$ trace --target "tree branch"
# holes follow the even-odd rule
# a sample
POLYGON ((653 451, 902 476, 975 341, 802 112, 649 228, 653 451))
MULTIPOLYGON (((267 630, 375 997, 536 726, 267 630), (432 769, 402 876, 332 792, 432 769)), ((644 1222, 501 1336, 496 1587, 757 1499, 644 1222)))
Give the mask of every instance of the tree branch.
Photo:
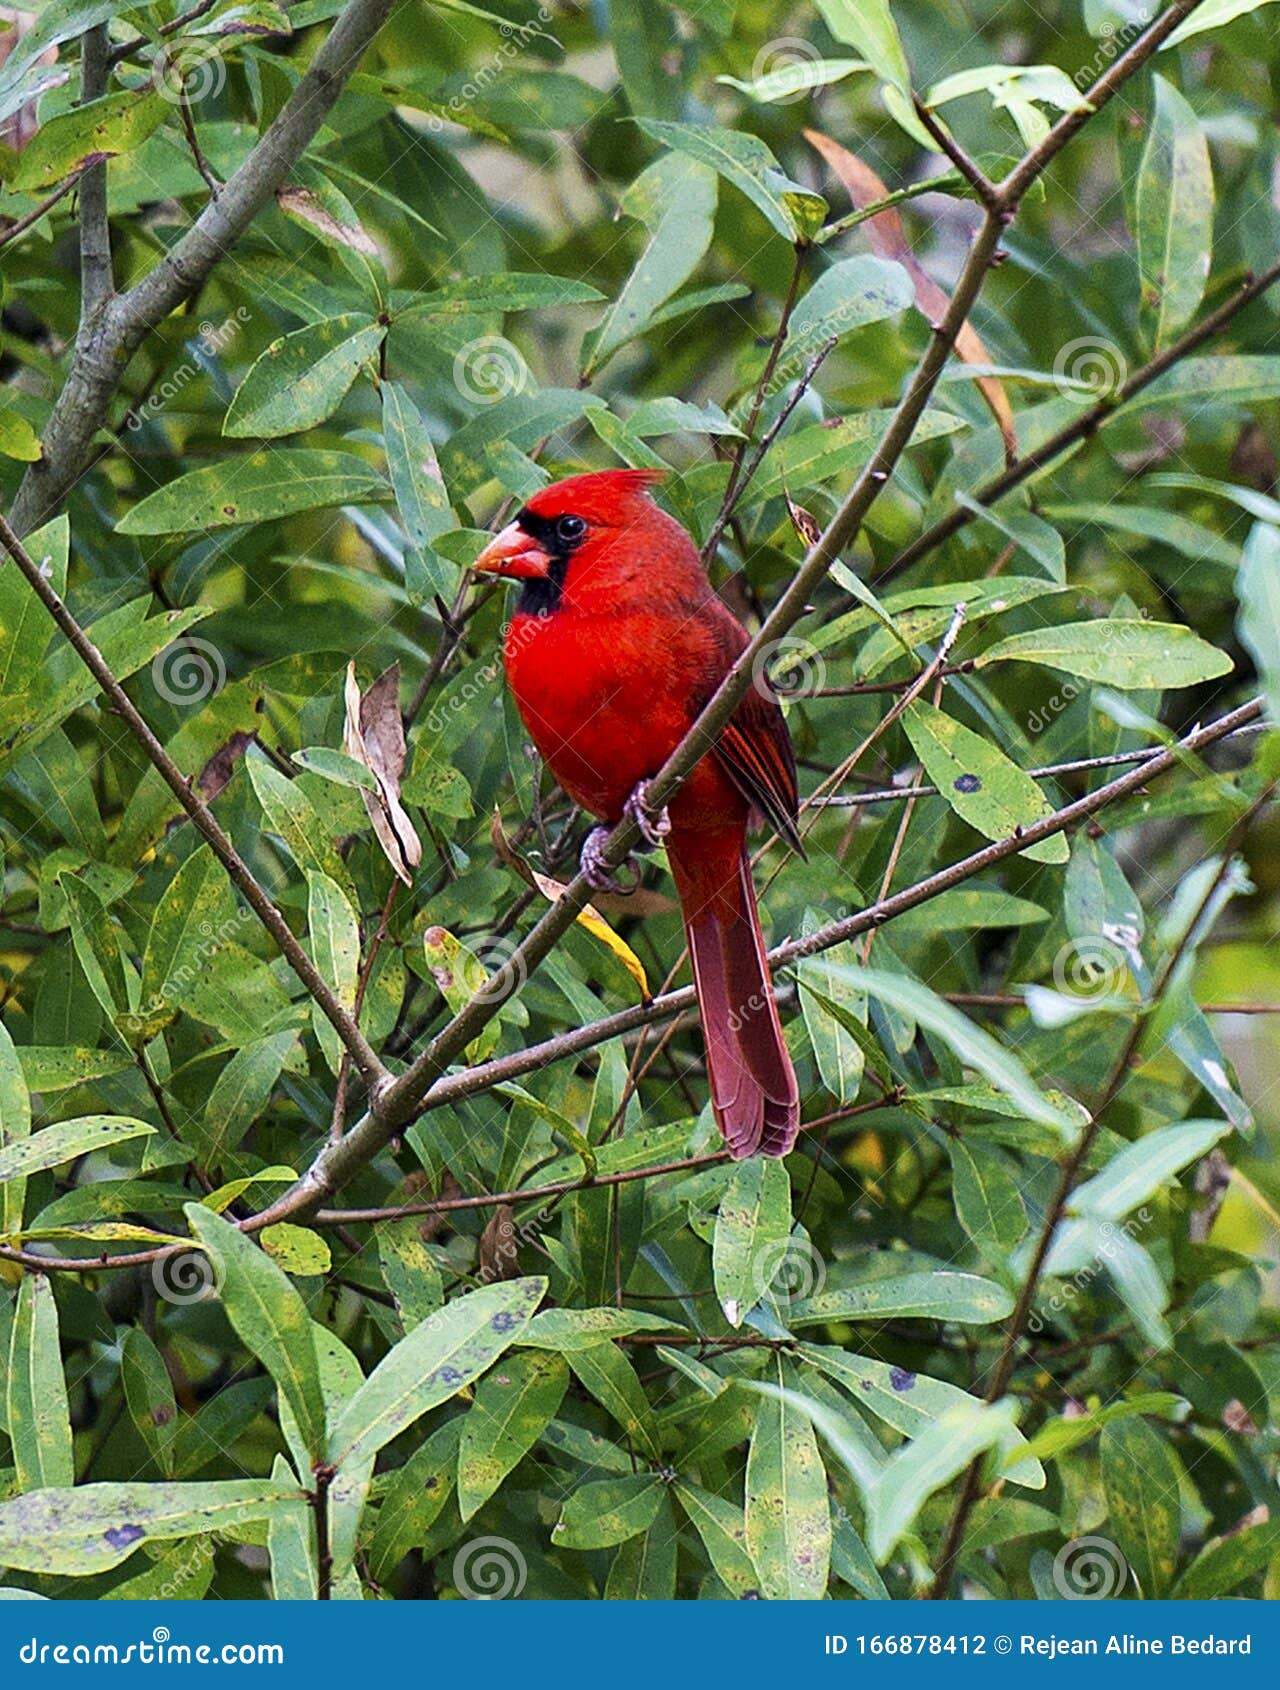
POLYGON ((273 902, 232 846, 189 779, 179 769, 126 694, 98 650, 47 581, 9 523, 0 516, 0 543, 119 715, 273 939, 316 1004, 331 1024, 370 1086, 387 1077, 386 1070, 352 1017, 314 966, 273 902))
POLYGON ((47 520, 88 465, 95 436, 104 423, 129 359, 149 332, 203 285, 217 264, 245 232, 303 154, 342 91, 343 86, 390 11, 395 0, 350 0, 279 114, 245 160, 169 253, 128 292, 108 298, 77 340, 71 368, 43 436, 43 456, 25 475, 11 514, 12 527, 21 535, 47 520))
MULTIPOLYGON (((79 206, 79 237, 81 280, 80 339, 87 335, 95 318, 112 296, 114 284, 107 199, 107 160, 101 159, 88 165, 80 179, 79 206)), ((81 66, 81 105, 100 98, 107 92, 111 71, 109 27, 105 22, 88 31, 83 39, 81 66)))

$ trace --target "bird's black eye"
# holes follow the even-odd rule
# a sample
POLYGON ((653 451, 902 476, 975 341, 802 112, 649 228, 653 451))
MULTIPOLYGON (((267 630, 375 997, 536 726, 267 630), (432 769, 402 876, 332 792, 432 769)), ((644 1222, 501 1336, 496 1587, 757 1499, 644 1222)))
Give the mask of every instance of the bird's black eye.
POLYGON ((557 539, 566 544, 574 544, 582 538, 586 530, 586 522, 581 516, 569 514, 563 516, 558 519, 555 526, 557 539))

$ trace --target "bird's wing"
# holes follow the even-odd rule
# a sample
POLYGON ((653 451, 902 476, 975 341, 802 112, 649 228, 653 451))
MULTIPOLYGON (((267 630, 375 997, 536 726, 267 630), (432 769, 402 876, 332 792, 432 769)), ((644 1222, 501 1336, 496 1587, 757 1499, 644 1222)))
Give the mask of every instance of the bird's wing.
POLYGON ((784 717, 775 697, 761 690, 762 682, 752 687, 723 731, 714 749, 717 759, 746 798, 759 809, 776 830, 803 857, 804 852, 797 826, 798 800, 794 754, 784 717))

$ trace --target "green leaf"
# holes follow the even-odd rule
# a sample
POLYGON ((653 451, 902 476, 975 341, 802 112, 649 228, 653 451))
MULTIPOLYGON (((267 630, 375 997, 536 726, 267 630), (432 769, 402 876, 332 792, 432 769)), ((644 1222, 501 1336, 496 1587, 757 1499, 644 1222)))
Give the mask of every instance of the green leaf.
POLYGON ((948 1408, 934 1424, 889 1457, 878 1479, 869 1510, 869 1546, 876 1563, 883 1566, 929 1496, 953 1480, 979 1454, 1006 1441, 1013 1426, 1013 1407, 1008 1401, 993 1405, 975 1403, 948 1408))
POLYGON ((914 294, 910 277, 899 263, 874 257, 860 256, 838 261, 822 273, 799 302, 792 315, 782 352, 775 367, 774 379, 780 383, 799 376, 830 339, 839 339, 862 327, 894 317, 913 304, 914 294))
POLYGON ((422 603, 429 595, 451 600, 457 588, 459 569, 435 550, 434 540, 457 527, 433 445, 417 410, 401 388, 388 381, 382 385, 383 427, 390 479, 411 550, 406 562, 406 582, 412 599, 422 603), (430 584, 430 595, 419 589, 424 582, 430 584))
POLYGON ((910 95, 910 71, 888 0, 817 0, 819 12, 835 39, 854 48, 867 60, 882 81, 895 87, 904 95, 910 95))
POLYGON ((939 1270, 886 1276, 857 1285, 822 1291, 791 1305, 787 1317, 789 1325, 797 1328, 839 1321, 881 1321, 892 1318, 924 1318, 968 1324, 990 1324, 1003 1319, 1012 1311, 1013 1302, 1007 1290, 993 1281, 970 1273, 939 1270))
POLYGON ((788 101, 811 89, 830 86, 858 72, 874 68, 868 62, 859 59, 802 57, 791 63, 747 81, 728 75, 718 75, 715 81, 735 88, 757 102, 767 104, 779 101, 788 101))
POLYGON ((375 356, 387 330, 366 314, 352 314, 313 323, 273 341, 255 362, 239 386, 226 413, 222 434, 234 438, 271 438, 301 432, 325 421, 341 403, 362 369, 375 356))
POLYGON ((65 1120, 0 1148, 0 1183, 58 1166, 81 1156, 112 1149, 118 1144, 157 1131, 151 1124, 130 1117, 94 1115, 65 1120))
POLYGON ((328 1243, 320 1234, 311 1229, 287 1223, 277 1223, 260 1229, 258 1236, 263 1252, 285 1272, 295 1276, 322 1276, 328 1274, 332 1266, 332 1256, 328 1243))
MULTIPOLYGON (((45 610, 15 567, 0 568, 0 698, 22 699, 30 682, 41 676, 44 655, 52 629, 45 610)), ((70 541, 69 519, 63 514, 25 539, 27 549, 59 596, 65 595, 70 541)))
POLYGON ((548 1286, 544 1278, 525 1278, 471 1291, 420 1323, 387 1354, 347 1404, 329 1438, 329 1460, 335 1465, 355 1468, 431 1408, 449 1399, 483 1373, 518 1338, 532 1317, 548 1286))
MULTIPOLYGON (((821 1599, 826 1591, 831 1544, 831 1527, 826 1478, 811 1421, 783 1393, 761 1395, 747 1457, 745 1526, 747 1549, 758 1572, 762 1596, 773 1600, 821 1599)), ((777 1378, 784 1376, 779 1360, 777 1378)))
POLYGON ((1050 579, 1063 585, 1066 581, 1065 544, 1061 534, 1041 517, 1030 511, 981 504, 961 490, 955 494, 956 503, 982 521, 990 525, 1024 551, 1032 560, 1040 565, 1050 579))
POLYGON ((716 172, 681 152, 665 155, 641 172, 623 193, 619 205, 620 213, 643 224, 647 240, 626 283, 584 344, 583 374, 589 378, 620 346, 646 330, 654 316, 694 272, 710 244, 717 197, 716 172))
MULTIPOLYGON (((308 1499, 300 1499, 295 1504, 278 1503, 268 1518, 267 1549, 271 1572, 271 1595, 274 1600, 310 1601, 317 1599, 319 1582, 315 1536, 314 1511, 308 1499)), ((272 1481, 283 1486, 289 1483, 290 1470, 284 1457, 277 1455, 272 1469, 272 1481)))
POLYGON ((976 658, 975 668, 981 669, 992 663, 1013 660, 1039 664, 1121 689, 1174 689, 1195 685, 1231 672, 1232 660, 1183 626, 1118 618, 1110 618, 1018 633, 1000 640, 976 658))
POLYGON ((1120 1549, 1136 1577, 1145 1599, 1159 1599, 1167 1595, 1176 1567, 1181 1512, 1179 1467, 1165 1439, 1138 1417, 1107 1424, 1102 1433, 1100 1447, 1102 1480, 1110 1515, 1110 1525, 1120 1549))
POLYGON ((239 1338, 269 1372, 291 1410, 309 1454, 317 1460, 324 1451, 325 1412, 309 1316, 302 1298, 281 1269, 246 1235, 201 1204, 189 1203, 183 1207, 192 1231, 212 1261, 223 1307, 239 1338))
MULTIPOLYGON (((795 968, 802 1014, 822 1083, 841 1106, 857 1099, 866 1062, 864 1045, 847 1030, 846 1017, 865 1027, 867 1015, 867 996, 851 983, 856 976, 857 956, 853 943, 843 942, 816 956, 799 960, 795 968), (838 1004, 845 1014, 843 1018, 832 1013, 831 1004, 838 1004)), ((822 925, 817 911, 806 911, 804 929, 805 935, 822 925)))
POLYGON ((595 1481, 578 1487, 562 1506, 560 1518, 552 1530, 552 1543, 556 1548, 597 1549, 618 1544, 646 1530, 654 1520, 664 1495, 664 1485, 656 1475, 639 1473, 631 1476, 595 1481))
MULTIPOLYGON (((7 1423, 18 1489, 25 1491, 72 1485, 75 1479, 69 1406, 59 1344, 59 1322, 52 1284, 46 1275, 29 1273, 21 1280, 10 1341, 6 1387, 7 1423)), ((22 1564, 5 1556, 7 1565, 17 1566, 22 1564)))
POLYGON ((171 114, 172 107, 155 91, 113 93, 64 113, 39 126, 22 154, 10 185, 19 192, 28 192, 58 182, 96 160, 113 158, 138 148, 171 114))
POLYGON ((713 169, 746 195, 777 232, 794 244, 810 241, 825 219, 828 204, 821 196, 787 178, 767 145, 751 134, 708 125, 692 125, 639 117, 636 121, 647 135, 713 169))
POLYGON ((567 1359, 572 1370, 583 1386, 623 1429, 629 1439, 655 1456, 659 1453, 650 1410, 643 1388, 630 1361, 615 1344, 598 1342, 587 1349, 571 1351, 567 1359))
POLYGON ((235 1150, 266 1107, 290 1053, 297 1049, 298 1032, 291 1028, 256 1041, 237 1050, 218 1075, 208 1099, 201 1126, 194 1136, 200 1147, 203 1167, 220 1167, 225 1155, 235 1150))
POLYGON ((1068 1108, 1055 1105, 1038 1089, 1021 1063, 984 1031, 918 981, 878 969, 862 968, 851 972, 851 982, 875 998, 906 1015, 943 1039, 964 1064, 974 1070, 1019 1107, 1028 1119, 1056 1128, 1066 1142, 1073 1142, 1079 1133, 1080 1117, 1068 1108))
POLYGON ((1140 163, 1136 192, 1136 229, 1142 310, 1151 324, 1151 344, 1158 350, 1190 321, 1200 303, 1209 274, 1212 251, 1214 191, 1208 143, 1202 126, 1185 97, 1162 76, 1154 75, 1154 112, 1140 163))
POLYGON ((1026 1231, 1027 1219, 1018 1182, 1007 1159, 997 1150, 979 1143, 967 1144, 958 1138, 949 1143, 953 1177, 953 1195, 957 1216, 964 1230, 984 1254, 997 1261, 1002 1261, 1015 1249, 1026 1231))
POLYGON ((426 1542, 429 1531, 453 1493, 462 1418, 454 1418, 432 1432, 393 1475, 379 1510, 369 1552, 370 1573, 379 1583, 388 1580, 406 1553, 426 1542))
POLYGON ((760 1593, 758 1576, 747 1545, 744 1511, 721 1496, 688 1483, 677 1481, 675 1488, 676 1494, 690 1522, 698 1533, 714 1570, 732 1597, 738 1600, 756 1598, 760 1593))
POLYGON ((290 780, 264 758, 255 756, 245 760, 254 791, 262 807, 268 828, 282 839, 294 860, 304 872, 318 872, 340 886, 345 879, 343 867, 320 818, 301 785, 290 780))
POLYGON ((117 533, 135 535, 177 534, 269 520, 331 505, 364 501, 384 485, 377 473, 352 453, 308 448, 278 448, 237 456, 188 472, 130 507, 116 525, 117 533))
POLYGON ((563 1358, 553 1353, 531 1352, 509 1357, 487 1373, 477 1387, 474 1403, 463 1421, 459 1450, 458 1477, 459 1510, 464 1521, 471 1519, 535 1443, 557 1411, 567 1387, 568 1371, 563 1358))
POLYGON ((1280 722, 1280 530, 1269 523, 1258 522, 1251 529, 1242 553, 1236 587, 1240 608, 1237 624, 1240 638, 1255 660, 1266 693, 1268 714, 1272 722, 1280 722))
MULTIPOLYGON (((919 698, 908 705, 902 724, 928 775, 950 807, 976 831, 993 840, 1009 838, 1052 813, 1052 807, 1033 779, 1008 758, 995 744, 919 698)), ((1025 854, 1033 860, 1055 863, 1065 862, 1070 854, 1066 840, 1059 834, 1029 847, 1025 854)))
POLYGON ((444 318, 549 308, 563 305, 597 302, 603 297, 597 289, 577 279, 539 272, 523 273, 502 273, 460 277, 444 290, 415 295, 393 312, 393 323, 415 322, 424 318, 444 318))
POLYGON ((1175 47, 1187 39, 1205 31, 1222 27, 1241 15, 1260 11, 1270 0, 1205 0, 1192 15, 1184 20, 1162 43, 1161 51, 1175 47))
POLYGON ((782 1161, 755 1156, 735 1167, 719 1206, 713 1241, 713 1276, 718 1299, 730 1326, 738 1327, 749 1310, 764 1296, 783 1256, 791 1230, 791 1185, 782 1161))
POLYGON ((677 1556, 678 1542, 673 1511, 668 1496, 665 1492, 660 1498, 657 1512, 646 1532, 623 1541, 612 1561, 604 1592, 606 1601, 673 1600, 676 1594, 677 1556))
POLYGON ((167 1479, 173 1477, 173 1441, 178 1428, 177 1408, 170 1376, 157 1346, 140 1326, 126 1331, 121 1350, 121 1380, 130 1416, 153 1460, 167 1479))
MULTIPOLYGON (((354 1010, 361 960, 359 921, 345 893, 327 874, 315 869, 307 869, 308 903, 308 926, 312 959, 317 969, 342 1005, 349 1010, 354 1010)), ((313 1017, 314 1031, 331 1072, 338 1073, 344 1051, 342 1043, 328 1019, 318 1014, 313 1017)))
POLYGON ((584 1309, 560 1308, 547 1309, 535 1317, 520 1340, 522 1346, 555 1350, 565 1353, 596 1349, 603 1340, 626 1336, 639 1331, 670 1331, 678 1324, 645 1311, 601 1307, 584 1309))
POLYGON ((1270 1519, 1247 1525, 1229 1535, 1215 1538, 1206 1544, 1180 1577, 1171 1594, 1176 1600, 1199 1601, 1215 1599, 1240 1593, 1246 1582, 1267 1568, 1280 1550, 1280 1521, 1270 1519))
POLYGON ((378 1256, 382 1274, 405 1332, 437 1311, 444 1302, 443 1283, 440 1272, 421 1234, 420 1223, 411 1217, 381 1223, 375 1228, 378 1256))
MULTIPOLYGON (((8 1151, 29 1141, 32 1121, 28 1084, 23 1066, 7 1029, 0 1022, 0 1168, 8 1151)), ((0 1175, 4 1187, 0 1191, 0 1236, 15 1234, 22 1229, 26 1188, 26 1178, 20 1174, 0 1175)))
POLYGON ((302 1494, 296 1483, 282 1485, 273 1481, 251 1479, 194 1483, 94 1483, 74 1488, 41 1489, 0 1504, 0 1564, 23 1571, 63 1575, 85 1575, 106 1571, 120 1564, 140 1547, 172 1539, 207 1536, 269 1519, 278 1505, 297 1502, 302 1494))
MULTIPOLYGON (((874 1358, 831 1347, 802 1343, 798 1352, 801 1358, 815 1365, 852 1395, 856 1403, 910 1439, 919 1436, 952 1409, 978 1407, 977 1399, 950 1384, 874 1358)), ((1014 1426, 999 1447, 1004 1458, 1004 1475, 1013 1483, 1039 1490, 1047 1483, 1045 1473, 1022 1433, 1014 1426)))
POLYGON ((1100 1221, 1117 1221, 1155 1195, 1163 1185, 1183 1168, 1203 1156, 1231 1130, 1228 1122, 1217 1120, 1190 1120, 1164 1127, 1137 1139, 1113 1158, 1100 1173, 1077 1188, 1070 1199, 1069 1212, 1089 1216, 1100 1221))

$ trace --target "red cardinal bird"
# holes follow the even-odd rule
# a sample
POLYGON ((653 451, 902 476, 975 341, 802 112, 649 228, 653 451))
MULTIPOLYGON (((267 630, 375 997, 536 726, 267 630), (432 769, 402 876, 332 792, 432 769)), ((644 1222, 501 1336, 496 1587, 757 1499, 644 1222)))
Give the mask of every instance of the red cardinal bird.
POLYGON ((503 647, 507 677, 526 728, 563 789, 606 825, 593 829, 583 848, 582 869, 596 890, 615 889, 600 858, 601 841, 625 812, 635 816, 649 845, 665 844, 681 904, 704 1031, 713 1110, 733 1158, 787 1154, 799 1128, 798 1087, 782 1033, 764 952, 746 845, 749 816, 760 812, 798 850, 795 762, 782 712, 767 682, 760 679, 658 821, 646 816, 646 783, 662 767, 749 641, 747 633, 712 589, 688 533, 648 497, 652 472, 621 470, 570 477, 540 490, 478 557, 476 569, 521 580, 522 590, 503 647))

